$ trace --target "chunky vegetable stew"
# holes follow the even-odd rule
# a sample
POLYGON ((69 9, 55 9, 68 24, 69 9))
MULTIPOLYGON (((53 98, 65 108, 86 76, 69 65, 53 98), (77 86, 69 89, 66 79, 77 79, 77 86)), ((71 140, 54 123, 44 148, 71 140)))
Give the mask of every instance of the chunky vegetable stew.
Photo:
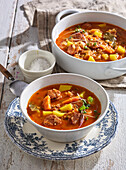
POLYGON ((29 100, 27 107, 27 110, 28 114, 33 121, 40 125, 45 126, 49 128, 63 130, 67 130, 80 128, 88 125, 94 122, 99 116, 101 112, 101 106, 100 102, 96 96, 95 95, 95 94, 84 88, 76 85, 70 84, 54 84, 56 85, 51 85, 43 88, 34 93, 29 100))
POLYGON ((126 35, 126 31, 114 25, 106 23, 89 22, 87 23, 83 23, 69 27, 62 32, 60 34, 56 41, 56 43, 59 47, 61 49, 65 52, 79 59, 91 61, 95 62, 100 62, 113 61, 121 59, 125 57, 126 57, 126 38, 125 40, 126 35))

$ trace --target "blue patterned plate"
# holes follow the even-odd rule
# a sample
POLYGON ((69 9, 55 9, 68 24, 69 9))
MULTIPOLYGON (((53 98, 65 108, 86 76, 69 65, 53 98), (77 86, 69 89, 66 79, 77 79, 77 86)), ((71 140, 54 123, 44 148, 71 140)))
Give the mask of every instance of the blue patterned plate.
POLYGON ((59 143, 51 141, 45 138, 28 122, 25 119, 22 114, 19 105, 19 98, 15 98, 10 105, 6 113, 5 122, 5 128, 8 135, 15 144, 21 149, 27 153, 28 153, 34 156, 41 158, 53 160, 69 160, 81 158, 92 154, 102 149, 110 143, 115 134, 118 122, 118 115, 116 110, 113 104, 110 101, 109 108, 109 109, 106 115, 103 120, 92 129, 87 136, 80 140, 70 143, 59 143))

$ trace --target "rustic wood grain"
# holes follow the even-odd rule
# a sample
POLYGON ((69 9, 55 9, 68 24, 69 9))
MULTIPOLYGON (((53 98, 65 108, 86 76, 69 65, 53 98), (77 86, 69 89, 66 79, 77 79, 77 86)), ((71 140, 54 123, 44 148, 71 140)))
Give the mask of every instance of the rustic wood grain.
MULTIPOLYGON (((126 170, 126 146, 125 148, 126 140, 126 125, 125 127, 126 119, 126 90, 107 90, 111 101, 113 102, 119 114, 119 122, 117 132, 115 137, 111 143, 105 148, 103 150, 92 155, 81 159, 76 160, 58 161, 50 161, 36 158, 31 156, 27 154, 22 151, 17 147, 12 142, 8 137, 4 129, 4 123, 5 113, 7 109, 9 104, 14 98, 13 93, 12 95, 8 88, 9 82, 6 78, 4 88, 4 92, 0 114, 0 170, 58 170, 126 170)), ((26 47, 28 43, 37 43, 38 41, 37 32, 36 28, 29 28, 28 22, 24 16, 23 11, 19 8, 24 4, 30 0, 19 0, 18 3, 16 14, 14 29, 13 31, 8 63, 8 69, 12 74, 16 78, 20 79, 24 79, 20 70, 17 64, 16 64, 19 56, 24 46, 26 47)), ((13 11, 13 9, 9 9, 11 14, 13 11)), ((6 12, 2 10, 2 14, 6 14, 6 12)), ((8 20, 8 25, 12 23, 8 20)), ((2 61, 0 56, 0 62, 2 61)), ((4 1, 3 3, 7 5, 4 1)), ((3 52, 6 54, 6 51, 3 52)), ((15 1, 13 0, 13 2, 17 2, 15 1)), ((1 5, 0 9, 2 9, 1 5)))
MULTIPOLYGON (((0 64, 2 64, 5 68, 7 64, 7 62, 8 56, 10 47, 11 37, 13 29, 16 9, 17 4, 17 0, 13 0, 9 1, 1 0, 0 3, 0 27, 1 25, 0 30, 0 64)), ((1 104, 3 88, 4 77, 0 72, 0 106, 1 104)))

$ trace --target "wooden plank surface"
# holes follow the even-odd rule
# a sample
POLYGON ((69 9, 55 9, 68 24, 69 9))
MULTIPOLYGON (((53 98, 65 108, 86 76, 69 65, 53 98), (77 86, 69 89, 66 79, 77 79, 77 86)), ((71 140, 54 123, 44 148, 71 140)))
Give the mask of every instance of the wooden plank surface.
MULTIPOLYGON (((0 111, 0 166, 0 170, 57 170, 92 170, 90 169, 97 170, 126 170, 126 149, 125 145, 126 141, 126 128, 125 124, 126 120, 126 113, 125 115, 126 107, 126 90, 107 90, 111 101, 113 102, 119 114, 119 122, 117 132, 115 137, 111 143, 105 148, 103 150, 92 155, 78 160, 58 161, 50 161, 36 158, 29 155, 25 153, 17 147, 12 142, 8 137, 4 129, 4 121, 5 113, 7 109, 9 104, 14 98, 14 97, 11 93, 8 88, 9 82, 7 79, 4 86, 4 94, 2 103, 2 107, 0 111)), ((24 16, 23 12, 20 7, 25 3, 30 0, 19 0, 18 4, 15 23, 12 37, 12 41, 9 56, 9 61, 8 70, 13 74, 15 78, 24 79, 18 65, 14 62, 17 61, 20 54, 23 50, 22 48, 29 43, 37 43, 38 41, 37 32, 36 28, 29 28, 28 22, 24 16)), ((8 23, 9 25, 9 20, 8 23)))
POLYGON ((14 21, 16 9, 17 4, 17 0, 13 0, 9 1, 1 0, 0 3, 0 17, 1 15, 0 19, 0 23, 1 27, 0 32, 0 50, 3 49, 7 49, 10 43, 10 40, 12 32, 14 21))
MULTIPOLYGON (((6 67, 7 63, 8 56, 9 52, 11 37, 13 29, 14 22, 16 10, 17 2, 17 0, 13 0, 9 1, 1 0, 0 3, 0 27, 1 25, 0 30, 0 64, 1 64, 6 67)), ((0 102, 1 104, 2 93, 3 87, 4 77, 0 72, 0 102)))

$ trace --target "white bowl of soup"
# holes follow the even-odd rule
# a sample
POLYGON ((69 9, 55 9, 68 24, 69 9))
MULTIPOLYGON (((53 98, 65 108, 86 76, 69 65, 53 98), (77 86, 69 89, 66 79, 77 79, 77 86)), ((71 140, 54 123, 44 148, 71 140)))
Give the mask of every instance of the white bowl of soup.
POLYGON ((107 94, 103 87, 99 84, 93 80, 89 78, 84 76, 71 73, 60 73, 58 74, 54 74, 42 77, 34 81, 27 86, 22 93, 20 99, 20 107, 24 115, 27 119, 42 135, 48 139, 58 142, 70 142, 78 140, 87 135, 90 130, 103 119, 108 109, 109 103, 109 99, 107 94))
POLYGON ((67 13, 78 12, 76 11, 65 10, 58 14, 57 19, 58 22, 53 29, 52 34, 52 50, 54 55, 56 56, 57 62, 63 69, 67 71, 84 75, 97 80, 101 80, 114 78, 122 75, 126 73, 126 39, 123 37, 126 37, 126 18, 113 13, 105 12, 89 11, 76 13, 68 16, 60 20, 62 15, 67 13))

